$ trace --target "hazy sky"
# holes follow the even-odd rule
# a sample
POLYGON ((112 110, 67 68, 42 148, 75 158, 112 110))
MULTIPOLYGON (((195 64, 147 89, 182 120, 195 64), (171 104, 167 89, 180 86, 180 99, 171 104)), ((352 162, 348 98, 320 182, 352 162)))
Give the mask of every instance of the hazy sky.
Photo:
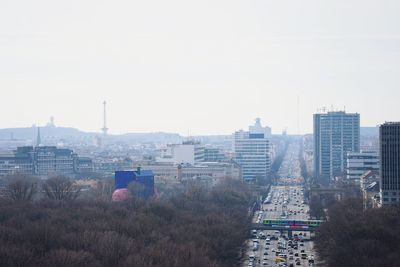
POLYGON ((111 133, 160 131, 178 132, 182 134, 225 134, 246 127, 259 117, 277 133, 287 126, 289 133, 297 133, 297 104, 299 99, 300 133, 312 132, 312 114, 321 106, 341 108, 345 106, 347 111, 360 113, 362 125, 371 126, 387 121, 400 120, 400 1, 378 0, 291 0, 197 0, 123 0, 0 0, 0 128, 29 126, 35 123, 44 124, 54 115, 57 125, 75 127, 89 131, 98 131, 102 126, 102 100, 108 100, 108 120, 111 133))

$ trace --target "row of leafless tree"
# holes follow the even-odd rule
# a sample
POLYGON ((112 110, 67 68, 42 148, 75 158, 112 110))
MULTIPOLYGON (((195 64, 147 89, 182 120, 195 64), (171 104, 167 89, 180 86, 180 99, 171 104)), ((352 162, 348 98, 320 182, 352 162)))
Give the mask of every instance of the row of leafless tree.
POLYGON ((13 193, 16 196, 0 202, 0 266, 85 266, 177 266, 238 266, 240 261, 240 248, 247 237, 249 224, 247 213, 251 195, 247 186, 237 181, 227 180, 211 190, 204 190, 199 187, 194 187, 190 190, 161 201, 144 201, 136 197, 126 202, 115 203, 107 201, 76 198, 75 184, 58 177, 43 182, 42 187, 46 197, 36 201, 21 201, 31 199, 35 191, 39 191, 40 182, 17 186, 13 193))
POLYGON ((337 203, 329 209, 329 221, 322 225, 318 234, 316 245, 319 256, 326 262, 327 266, 339 266, 388 267, 400 266, 400 207, 387 207, 379 209, 375 209, 363 210, 362 200, 349 198, 337 203))
POLYGON ((30 201, 39 198, 39 195, 42 195, 46 198, 54 200, 71 200, 76 199, 79 195, 81 189, 74 181, 67 177, 60 176, 56 176, 45 180, 40 180, 39 178, 23 175, 12 175, 4 178, 3 184, 4 188, 4 193, 3 197, 10 200, 17 201, 30 201))

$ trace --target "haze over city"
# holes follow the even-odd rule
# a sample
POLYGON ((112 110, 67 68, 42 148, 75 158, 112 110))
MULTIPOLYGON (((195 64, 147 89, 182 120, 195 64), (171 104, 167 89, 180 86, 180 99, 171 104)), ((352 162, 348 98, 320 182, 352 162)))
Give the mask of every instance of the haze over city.
POLYGON ((400 0, 394 0, 110 0, 0 0, 0 267, 161 267, 399 267, 400 261, 400 0))
POLYGON ((102 101, 108 101, 108 124, 111 134, 160 131, 194 135, 199 134, 232 134, 236 129, 245 128, 258 117, 276 133, 286 128, 291 134, 312 132, 312 114, 323 106, 361 113, 361 126, 375 126, 385 121, 396 120, 400 112, 398 101, 400 97, 400 36, 399 1, 349 1, 345 0, 327 1, 168 1, 55 1, 47 0, 0 1, 0 113, 14 115, 0 117, 0 128, 25 127, 34 124, 45 125, 51 115, 55 117, 57 125, 74 127, 87 131, 99 132, 102 125, 102 101))

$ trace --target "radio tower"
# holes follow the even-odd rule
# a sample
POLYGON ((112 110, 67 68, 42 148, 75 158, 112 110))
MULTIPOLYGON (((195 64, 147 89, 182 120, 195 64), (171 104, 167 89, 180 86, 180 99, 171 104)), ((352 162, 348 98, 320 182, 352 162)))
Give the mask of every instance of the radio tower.
POLYGON ((104 136, 106 136, 108 131, 107 125, 106 122, 106 106, 107 104, 105 100, 103 103, 104 108, 103 119, 103 128, 101 129, 102 131, 104 136))

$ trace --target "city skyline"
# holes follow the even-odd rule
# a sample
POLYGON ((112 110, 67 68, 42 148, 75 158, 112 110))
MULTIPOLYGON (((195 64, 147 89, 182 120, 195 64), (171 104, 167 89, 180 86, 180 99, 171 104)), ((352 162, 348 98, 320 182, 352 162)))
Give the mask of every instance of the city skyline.
POLYGON ((110 133, 163 131, 184 134, 229 134, 253 122, 254 118, 259 117, 277 133, 286 128, 290 134, 312 132, 312 116, 321 106, 334 107, 361 114, 361 125, 374 126, 387 121, 396 121, 400 113, 398 85, 400 81, 400 39, 399 18, 396 11, 400 8, 400 3, 388 0, 380 1, 378 6, 374 1, 340 0, 329 3, 307 0, 296 3, 269 1, 204 1, 198 4, 179 0, 151 2, 133 1, 72 1, 57 4, 50 0, 26 1, 19 2, 5 1, 0 4, 0 90, 4 95, 0 100, 0 112, 4 114, 13 113, 0 119, 0 128, 45 124, 50 116, 54 116, 59 125, 71 126, 87 131, 98 132, 102 125, 102 101, 107 100, 110 133))
MULTIPOLYGON (((34 123, 27 125, 18 125, 14 127, 8 127, 0 128, 0 130, 14 129, 33 128, 35 129, 34 134, 36 137, 37 133, 37 129, 48 127, 70 128, 85 133, 104 135, 103 128, 94 129, 93 131, 80 128, 76 127, 73 125, 65 125, 54 120, 57 119, 52 116, 47 121, 43 120, 43 123, 34 123)), ((142 134, 147 133, 156 133, 158 132, 163 133, 178 134, 183 137, 202 136, 235 135, 233 134, 237 131, 247 130, 248 126, 239 127, 238 125, 232 132, 215 133, 211 132, 200 133, 198 134, 194 133, 189 130, 185 133, 176 132, 170 131, 165 131, 162 129, 157 129, 153 131, 148 130, 140 131, 127 131, 115 132, 111 129, 107 128, 107 131, 112 130, 106 135, 115 135, 115 136, 134 133, 142 134)), ((259 116, 250 120, 248 124, 251 124, 260 119, 263 123, 267 127, 271 128, 271 133, 275 135, 285 134, 294 135, 298 135, 296 132, 286 132, 287 128, 281 129, 274 129, 269 125, 264 122, 259 116)), ((361 128, 375 128, 378 130, 379 126, 387 122, 397 122, 395 121, 385 121, 376 125, 360 125, 361 128)), ((313 133, 313 129, 309 132, 300 133, 299 135, 312 135, 313 133)), ((313 113, 314 116, 321 111, 313 113)), ((341 110, 333 110, 336 111, 343 111, 341 110)), ((329 110, 325 111, 328 112, 329 110)))

